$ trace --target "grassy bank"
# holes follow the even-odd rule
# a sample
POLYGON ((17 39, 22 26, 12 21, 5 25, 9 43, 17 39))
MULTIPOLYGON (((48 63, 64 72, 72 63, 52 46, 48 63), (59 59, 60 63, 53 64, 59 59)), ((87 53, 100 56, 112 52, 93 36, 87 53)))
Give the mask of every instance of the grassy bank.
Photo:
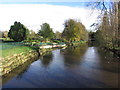
POLYGON ((3 57, 12 56, 14 54, 18 54, 22 52, 27 52, 31 50, 35 50, 35 48, 26 46, 22 46, 14 48, 13 48, 2 50, 0 50, 1 53, 2 51, 2 55, 0 55, 0 57, 5 58, 3 57))

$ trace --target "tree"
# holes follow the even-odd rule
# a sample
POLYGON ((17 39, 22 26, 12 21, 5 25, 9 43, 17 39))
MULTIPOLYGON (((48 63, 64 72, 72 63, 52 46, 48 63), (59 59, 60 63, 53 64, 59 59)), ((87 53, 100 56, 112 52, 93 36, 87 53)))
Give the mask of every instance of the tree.
POLYGON ((120 47, 120 0, 118 3, 118 47, 120 47))
POLYGON ((36 35, 36 34, 32 29, 31 31, 30 29, 29 34, 27 38, 29 40, 35 39, 36 35))
POLYGON ((55 36, 56 39, 61 39, 61 33, 58 31, 56 31, 55 36))
POLYGON ((98 24, 96 29, 100 31, 98 31, 96 32, 96 36, 98 41, 101 45, 102 47, 111 48, 116 49, 114 48, 120 47, 120 30, 119 26, 120 27, 119 23, 120 17, 120 0, 119 2, 115 2, 113 1, 107 2, 104 0, 100 0, 93 3, 92 1, 92 6, 95 10, 95 8, 99 8, 98 10, 102 11, 101 12, 99 16, 101 19, 99 19, 100 21, 100 23, 98 24), (100 40, 101 39, 103 40, 100 40))
POLYGON ((38 34, 42 36, 44 37, 42 38, 49 39, 49 40, 53 38, 54 38, 54 33, 52 29, 51 27, 50 29, 50 25, 47 23, 43 23, 41 26, 41 30, 38 31, 38 34))
POLYGON ((87 34, 87 32, 84 25, 83 24, 72 19, 70 19, 66 21, 64 25, 64 27, 65 27, 63 31, 62 36, 64 38, 70 42, 75 41, 86 40, 87 34))
POLYGON ((42 36, 41 36, 37 33, 32 30, 30 30, 29 33, 28 37, 27 35, 27 40, 32 41, 32 40, 41 41, 42 40, 42 36))
POLYGON ((4 37, 3 36, 3 32, 1 30, 0 32, 0 38, 4 37))
POLYGON ((29 32, 29 31, 24 25, 19 22, 14 22, 14 25, 11 26, 9 31, 8 34, 8 38, 9 36, 11 40, 12 39, 17 42, 20 42, 26 39, 29 32))
POLYGON ((8 31, 3 31, 2 34, 3 39, 4 38, 8 38, 8 31))
POLYGON ((89 35, 89 39, 90 41, 95 40, 95 32, 90 31, 88 35, 89 35))

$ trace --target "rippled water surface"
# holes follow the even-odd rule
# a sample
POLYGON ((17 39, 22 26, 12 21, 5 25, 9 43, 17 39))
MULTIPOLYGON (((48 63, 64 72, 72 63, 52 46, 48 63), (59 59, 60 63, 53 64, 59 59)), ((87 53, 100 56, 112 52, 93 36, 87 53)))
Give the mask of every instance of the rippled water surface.
POLYGON ((88 47, 87 45, 83 45, 80 47, 71 47, 64 49, 57 49, 50 52, 44 56, 35 61, 30 61, 19 67, 3 78, 3 88, 97 88, 101 87, 106 88, 104 87, 110 88, 108 87, 114 88, 112 87, 117 88, 118 86, 118 76, 120 72, 119 70, 120 70, 118 66, 120 65, 119 58, 111 52, 101 50, 96 47, 88 47))

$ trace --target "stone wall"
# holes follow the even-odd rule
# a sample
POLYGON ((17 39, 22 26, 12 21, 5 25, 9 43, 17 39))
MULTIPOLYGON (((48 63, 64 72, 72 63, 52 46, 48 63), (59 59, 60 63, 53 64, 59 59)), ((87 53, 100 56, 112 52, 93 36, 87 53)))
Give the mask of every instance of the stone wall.
MULTIPOLYGON (((35 51, 29 51, 33 53, 27 53, 25 54, 29 54, 29 55, 27 55, 31 57, 30 55, 31 55, 32 54, 32 58, 26 61, 25 59, 24 63, 21 63, 17 58, 15 61, 17 62, 16 65, 18 62, 19 61, 19 65, 14 68, 9 68, 10 67, 12 66, 13 67, 12 65, 9 65, 9 67, 7 67, 11 70, 10 73, 6 73, 2 75, 2 83, 4 84, 5 83, 15 76, 18 75, 18 77, 24 73, 28 68, 31 63, 38 59, 37 54, 39 55, 40 53, 40 56, 44 56, 45 55, 49 52, 53 50, 53 49, 50 48, 46 49, 43 48, 38 50, 40 51, 38 52, 37 53, 35 52, 37 51, 33 52, 35 51), (36 56, 35 54, 36 53, 36 56)), ((23 57, 23 59, 24 59, 26 55, 24 54, 24 56, 21 56, 23 53, 19 54, 13 55, 13 57, 16 56, 18 57, 18 55, 21 59, 23 57)), ((12 60, 11 58, 10 62, 12 60)), ((8 58, 10 57, 5 57, 8 58)), ((3 69, 5 69, 4 67, 3 69)))
POLYGON ((0 59, 0 76, 4 76, 5 74, 9 73, 14 69, 21 65, 22 65, 26 62, 32 60, 37 60, 39 56, 43 56, 48 52, 52 51, 54 49, 50 48, 42 48, 40 49, 36 51, 37 50, 32 50, 28 52, 23 52, 19 54, 15 54, 11 56, 10 56, 0 59))
POLYGON ((14 54, 13 56, 9 56, 4 58, 1 59, 3 60, 0 60, 1 61, 3 62, 0 62, 0 75, 4 75, 8 73, 17 67, 23 64, 27 61, 29 60, 33 60, 34 58, 34 60, 38 58, 39 54, 37 51, 33 50, 28 52, 23 52, 19 54, 14 54))
POLYGON ((26 73, 29 68, 30 64, 37 60, 38 60, 38 58, 34 58, 32 59, 27 61, 23 64, 17 67, 9 73, 6 74, 2 76, 2 84, 4 84, 10 80, 14 77, 18 77, 19 78, 20 76, 21 78, 24 73, 25 71, 26 73))

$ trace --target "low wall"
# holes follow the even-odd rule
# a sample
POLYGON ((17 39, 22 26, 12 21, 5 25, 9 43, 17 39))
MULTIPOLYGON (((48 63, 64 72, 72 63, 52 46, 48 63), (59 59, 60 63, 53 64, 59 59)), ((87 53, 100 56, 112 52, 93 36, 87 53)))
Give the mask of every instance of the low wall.
POLYGON ((33 50, 32 51, 20 53, 21 54, 15 54, 12 56, 7 56, 9 57, 2 58, 1 62, 2 61, 1 63, 0 61, 0 75, 4 75, 8 73, 17 67, 23 64, 27 61, 29 60, 33 60, 34 58, 34 60, 38 58, 39 54, 37 51, 33 50))
POLYGON ((40 49, 36 51, 37 50, 33 50, 28 52, 23 52, 19 54, 14 54, 13 56, 9 56, 1 59, 0 62, 0 76, 2 76, 10 72, 14 69, 21 65, 22 65, 26 62, 32 60, 37 60, 39 56, 40 54, 40 56, 44 56, 47 52, 49 52, 53 50, 53 48, 40 48, 40 49))
POLYGON ((2 76, 2 83, 3 85, 14 77, 16 76, 17 77, 21 77, 24 73, 25 72, 26 72, 30 65, 32 63, 36 60, 38 60, 34 58, 30 60, 29 60, 23 64, 17 67, 9 73, 6 74, 2 76))

